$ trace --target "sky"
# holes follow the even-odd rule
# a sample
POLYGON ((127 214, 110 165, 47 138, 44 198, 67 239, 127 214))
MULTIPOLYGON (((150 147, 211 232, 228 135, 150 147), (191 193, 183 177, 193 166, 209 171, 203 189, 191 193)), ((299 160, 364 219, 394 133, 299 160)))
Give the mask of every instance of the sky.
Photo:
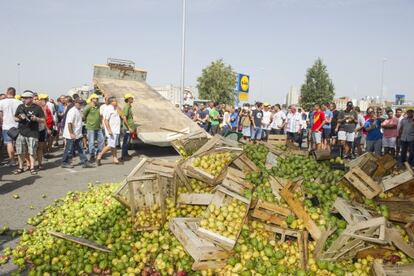
MULTIPOLYGON (((384 57, 384 89, 386 98, 393 99, 396 93, 405 94, 407 99, 414 99, 414 0, 202 0, 187 0, 186 85, 195 85, 202 70, 214 60, 221 58, 237 72, 248 74, 251 78, 250 101, 285 102, 286 94, 292 86, 300 87, 305 78, 306 71, 318 57, 323 58, 335 87, 336 95, 358 98, 368 95, 380 95, 382 65, 384 57)), ((136 66, 148 70, 147 82, 151 85, 180 84, 182 0, 119 0, 115 1, 97 0, 79 1, 31 0, 0 0, 1 21, 0 28, 0 92, 10 86, 18 87, 18 63, 20 63, 20 90, 29 89, 46 92, 53 96, 66 93, 70 88, 92 83, 93 64, 105 64, 108 57, 127 59, 134 61, 136 66)))

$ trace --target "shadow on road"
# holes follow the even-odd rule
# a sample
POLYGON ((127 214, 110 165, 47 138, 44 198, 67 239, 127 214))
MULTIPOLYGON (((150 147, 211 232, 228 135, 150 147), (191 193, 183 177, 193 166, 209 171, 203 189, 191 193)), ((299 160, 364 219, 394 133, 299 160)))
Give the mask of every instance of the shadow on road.
MULTIPOLYGON (((35 184, 33 183, 38 179, 42 177, 38 175, 31 175, 27 177, 17 181, 15 180, 11 180, 3 179, 2 181, 2 184, 0 184, 0 194, 6 194, 10 192, 23 186, 35 184), (3 183, 5 180, 7 182, 3 183)), ((30 173, 28 172, 24 172, 28 174, 30 173)))

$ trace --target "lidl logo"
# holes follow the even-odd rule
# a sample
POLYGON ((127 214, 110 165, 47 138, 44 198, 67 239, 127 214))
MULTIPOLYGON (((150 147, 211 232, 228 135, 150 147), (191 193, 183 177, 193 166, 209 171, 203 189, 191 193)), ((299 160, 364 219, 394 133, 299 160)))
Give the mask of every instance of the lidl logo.
POLYGON ((237 91, 244 92, 248 93, 249 91, 249 76, 247 75, 242 74, 238 74, 237 77, 237 91))
POLYGON ((239 101, 246 101, 248 100, 248 96, 249 94, 245 92, 239 92, 239 101))

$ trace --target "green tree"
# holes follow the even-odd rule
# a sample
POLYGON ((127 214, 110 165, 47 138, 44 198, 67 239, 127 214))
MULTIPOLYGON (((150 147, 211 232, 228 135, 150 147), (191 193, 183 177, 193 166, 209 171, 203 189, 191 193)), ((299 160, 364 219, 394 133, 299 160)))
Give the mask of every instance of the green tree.
POLYGON ((315 62, 312 67, 307 70, 306 79, 304 84, 302 85, 301 90, 300 104, 304 109, 308 111, 312 110, 314 104, 320 104, 330 102, 333 100, 334 94, 334 86, 329 76, 326 65, 324 65, 321 58, 318 58, 315 62))
POLYGON ((201 76, 197 79, 198 83, 197 87, 199 92, 199 99, 206 99, 217 102, 222 103, 230 104, 234 104, 234 90, 236 83, 236 74, 233 70, 231 66, 224 63, 222 59, 214 61, 207 67, 202 70, 201 76))

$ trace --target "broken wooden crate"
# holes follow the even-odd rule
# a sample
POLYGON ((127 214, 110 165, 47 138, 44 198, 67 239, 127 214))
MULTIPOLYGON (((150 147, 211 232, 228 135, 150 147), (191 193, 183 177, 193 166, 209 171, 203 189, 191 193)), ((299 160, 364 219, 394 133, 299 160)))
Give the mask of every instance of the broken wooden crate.
POLYGON ((374 259, 371 269, 371 274, 374 276, 410 276, 414 275, 414 264, 403 264, 389 265, 381 263, 381 260, 377 259, 375 261, 374 259))
POLYGON ((186 135, 183 136, 171 142, 171 144, 173 147, 181 156, 186 157, 191 156, 205 144, 206 144, 209 139, 208 134, 203 131, 203 132, 194 133, 186 135))
POLYGON ((225 177, 221 185, 222 186, 230 190, 231 191, 235 192, 242 196, 245 196, 247 192, 252 190, 254 186, 248 181, 245 178, 245 176, 243 172, 237 169, 231 168, 233 167, 228 167, 225 177))
POLYGON ((129 202, 131 209, 132 222, 136 231, 147 231, 160 229, 164 225, 166 217, 165 198, 166 198, 164 186, 158 175, 145 175, 136 177, 134 176, 127 179, 129 194, 129 202), (147 222, 144 224, 138 224, 136 217, 137 215, 152 216, 154 212, 159 213, 159 217, 154 220, 147 222))
POLYGON ((292 213, 289 209, 282 207, 275 203, 265 202, 267 201, 258 200, 252 212, 251 213, 251 217, 253 217, 262 221, 268 224, 273 225, 283 226, 288 216, 292 214, 292 213))
POLYGON ((201 205, 206 206, 210 204, 212 200, 214 195, 209 193, 182 193, 178 196, 177 200, 177 204, 180 205, 201 205))
POLYGON ((209 139, 206 143, 197 150, 193 155, 199 155, 208 151, 221 147, 231 147, 236 148, 240 146, 240 145, 241 144, 236 141, 229 139, 226 138, 218 134, 209 139))
POLYGON ((321 231, 306 211, 302 203, 294 197, 294 195, 290 190, 294 183, 291 182, 283 188, 280 192, 281 197, 284 199, 289 206, 293 213, 299 218, 303 220, 303 224, 306 228, 314 240, 316 241, 320 238, 322 233, 321 231))
POLYGON ((129 201, 129 193, 127 181, 128 178, 155 174, 160 176, 160 180, 163 184, 165 191, 166 196, 171 198, 175 201, 176 200, 177 186, 177 182, 175 170, 176 166, 176 162, 159 159, 151 159, 144 156, 124 180, 120 184, 118 189, 114 192, 112 196, 125 206, 131 209, 131 205, 129 201))
POLYGON ((247 153, 244 153, 242 154, 232 162, 232 165, 244 172, 249 172, 251 171, 260 172, 260 169, 256 166, 254 162, 249 159, 246 154, 247 153))
POLYGON ((192 268, 194 270, 218 269, 226 266, 227 260, 232 254, 231 252, 227 251, 208 240, 197 235, 196 232, 197 224, 201 220, 197 218, 174 218, 170 223, 170 230, 182 245, 184 249, 194 260, 192 268))
POLYGON ((286 145, 287 143, 287 135, 274 135, 270 134, 272 135, 268 135, 267 143, 271 145, 272 147, 277 146, 286 145))
MULTIPOLYGON (((246 218, 251 204, 251 199, 248 199, 219 185, 216 190, 214 194, 213 198, 210 204, 212 204, 217 208, 229 205, 233 199, 237 199, 240 204, 244 204, 246 207, 246 211, 244 215, 243 221, 246 222, 246 218)), ((242 229, 243 228, 237 229, 236 228, 235 239, 231 239, 220 234, 212 231, 208 229, 201 227, 199 223, 196 231, 198 235, 211 241, 217 245, 227 250, 231 251, 235 245, 242 229)), ((209 212, 208 207, 205 212, 209 212)))
POLYGON ((382 187, 368 175, 360 168, 360 167, 356 166, 351 169, 344 175, 344 179, 355 188, 365 196, 366 198, 371 199, 378 195, 382 192, 382 187))
POLYGON ((187 178, 192 178, 197 179, 211 186, 219 184, 224 178, 229 165, 242 154, 242 148, 237 148, 221 147, 223 148, 218 148, 207 151, 202 153, 198 155, 194 155, 190 158, 182 165, 182 169, 185 174, 187 178), (193 162, 198 158, 202 158, 205 156, 216 154, 220 154, 221 153, 231 153, 232 157, 230 161, 226 164, 224 166, 218 174, 214 175, 210 173, 199 167, 194 166, 193 162))
POLYGON ((384 192, 391 190, 396 187, 413 180, 414 178, 414 173, 410 166, 406 161, 404 164, 405 168, 406 169, 402 172, 398 174, 393 174, 383 177, 381 183, 384 192))

